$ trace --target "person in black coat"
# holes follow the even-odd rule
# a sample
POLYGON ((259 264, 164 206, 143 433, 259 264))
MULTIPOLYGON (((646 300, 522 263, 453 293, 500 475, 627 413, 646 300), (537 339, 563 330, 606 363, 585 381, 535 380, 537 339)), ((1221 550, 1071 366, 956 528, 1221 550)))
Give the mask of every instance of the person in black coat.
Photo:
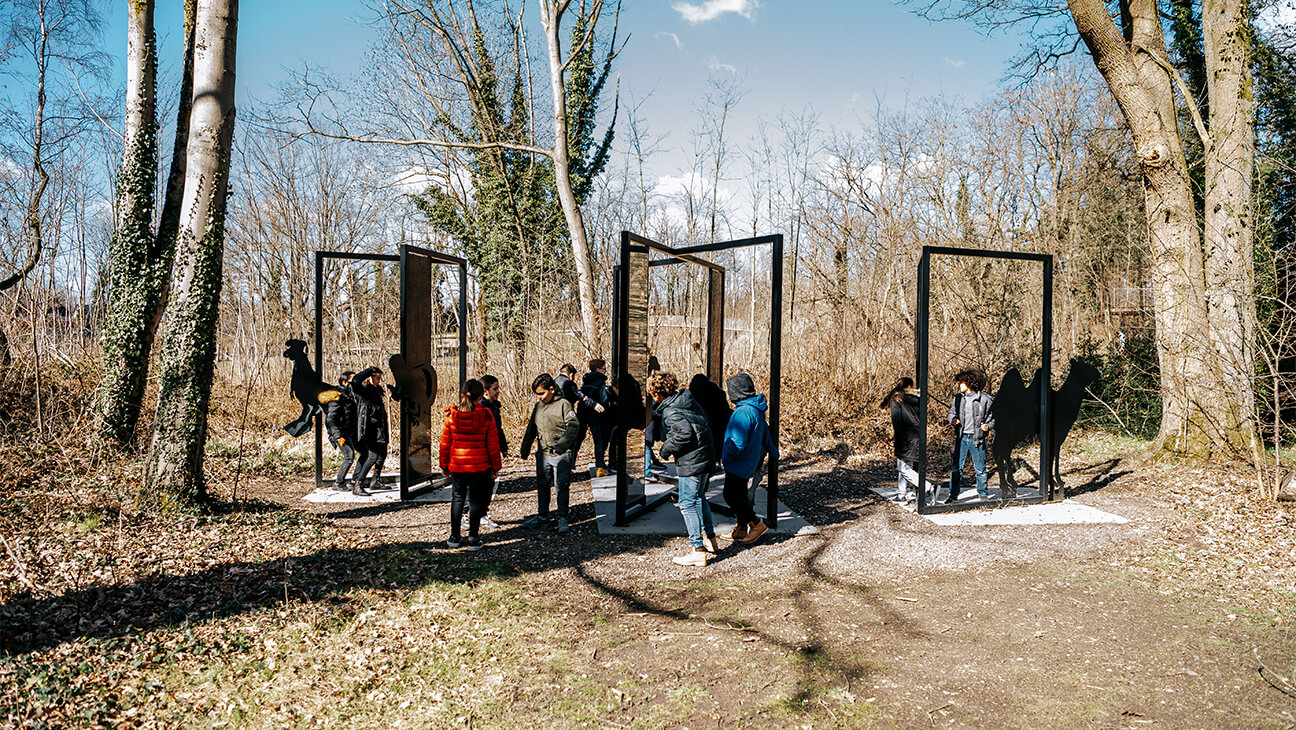
POLYGON ((356 404, 350 388, 351 377, 356 373, 348 370, 341 374, 338 383, 341 394, 337 399, 324 404, 324 421, 330 443, 342 453, 342 460, 335 481, 335 489, 342 491, 348 490, 346 477, 356 458, 356 404))
MULTIPOLYGON (((910 485, 916 490, 919 476, 915 468, 920 455, 921 440, 919 414, 920 392, 911 378, 902 376, 879 406, 884 409, 889 409, 894 433, 894 450, 898 472, 896 502, 911 502, 916 498, 916 492, 910 492, 910 485)), ((927 481, 928 502, 934 502, 936 498, 936 487, 927 481)))
POLYGON ((582 398, 576 409, 578 419, 589 431, 593 437, 594 444, 596 475, 603 476, 607 474, 606 457, 611 429, 611 398, 606 371, 606 362, 600 358, 593 358, 588 363, 589 371, 583 376, 580 391, 582 398), (592 401, 596 406, 587 406, 586 403, 592 401))
POLYGON ((385 396, 382 386, 383 371, 376 367, 370 367, 353 376, 351 383, 351 389, 356 403, 357 443, 363 457, 351 491, 358 496, 368 496, 365 486, 365 478, 369 478, 368 489, 378 489, 389 442, 388 418, 385 406, 385 396))

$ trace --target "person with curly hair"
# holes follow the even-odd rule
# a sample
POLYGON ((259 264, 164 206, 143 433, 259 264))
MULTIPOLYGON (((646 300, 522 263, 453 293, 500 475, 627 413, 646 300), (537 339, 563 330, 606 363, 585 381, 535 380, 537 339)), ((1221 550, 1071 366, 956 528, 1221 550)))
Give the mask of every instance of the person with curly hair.
POLYGON ((663 426, 664 440, 659 453, 663 459, 674 459, 676 466, 678 505, 684 520, 692 550, 686 555, 674 558, 676 564, 703 568, 719 548, 706 491, 715 458, 709 420, 688 389, 680 389, 678 378, 670 372, 657 372, 648 379, 646 389, 654 402, 663 426))
POLYGON ((989 431, 994 428, 994 417, 992 411, 993 397, 984 391, 989 380, 983 370, 973 368, 960 371, 954 378, 958 391, 951 404, 948 420, 955 430, 954 460, 951 467, 950 488, 945 504, 956 503, 961 486, 961 473, 966 460, 970 455, 975 471, 977 494, 983 499, 989 499, 985 444, 989 431))

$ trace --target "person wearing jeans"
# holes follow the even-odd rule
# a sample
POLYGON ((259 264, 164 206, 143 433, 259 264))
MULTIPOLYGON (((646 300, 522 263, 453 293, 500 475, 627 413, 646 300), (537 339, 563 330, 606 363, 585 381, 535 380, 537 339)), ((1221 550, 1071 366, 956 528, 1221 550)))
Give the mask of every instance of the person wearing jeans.
POLYGON ((549 513, 551 488, 555 488, 557 493, 557 532, 564 533, 569 531, 568 515, 571 474, 580 432, 580 426, 570 402, 557 395, 554 380, 548 373, 542 373, 533 380, 532 389, 537 398, 521 446, 521 458, 529 458, 532 444, 536 444, 536 480, 538 503, 538 513, 523 524, 533 527, 543 527, 551 524, 549 513))
POLYGON ((692 550, 688 554, 672 559, 676 564, 699 567, 706 565, 712 553, 719 549, 706 492, 714 461, 710 424, 705 414, 688 390, 680 390, 678 380, 671 372, 659 372, 649 378, 647 385, 648 394, 657 405, 656 410, 661 419, 665 435, 660 453, 663 459, 675 459, 678 482, 678 505, 684 520, 692 550))
POLYGON ((978 369, 967 369, 957 374, 955 379, 958 389, 948 415, 948 421, 955 428, 956 436, 951 473, 949 494, 945 502, 950 505, 956 502, 961 486, 962 467, 970 455, 973 463, 978 497, 989 499, 986 464, 985 442, 989 431, 994 428, 994 418, 992 412, 993 397, 984 391, 988 380, 986 374, 978 369))

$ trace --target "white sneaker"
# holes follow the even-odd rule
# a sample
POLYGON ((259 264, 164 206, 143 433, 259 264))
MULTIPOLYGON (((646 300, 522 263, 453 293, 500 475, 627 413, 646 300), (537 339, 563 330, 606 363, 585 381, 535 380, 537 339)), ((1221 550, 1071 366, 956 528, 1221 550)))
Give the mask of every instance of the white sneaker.
POLYGON ((480 526, 487 529, 497 529, 501 526, 499 524, 492 520, 487 516, 483 516, 480 521, 480 526))

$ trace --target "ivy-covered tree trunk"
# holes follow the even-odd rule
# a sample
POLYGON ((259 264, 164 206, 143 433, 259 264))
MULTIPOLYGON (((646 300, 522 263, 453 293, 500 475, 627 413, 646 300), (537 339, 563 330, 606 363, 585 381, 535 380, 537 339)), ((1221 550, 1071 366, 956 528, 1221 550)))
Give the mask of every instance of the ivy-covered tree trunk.
POLYGON ((145 485, 140 497, 141 506, 190 510, 206 499, 203 460, 207 430, 207 417, 215 360, 218 311, 222 284, 223 234, 225 220, 231 144, 235 119, 235 55, 238 0, 198 0, 194 68, 194 92, 188 148, 188 158, 175 259, 174 278, 162 340, 162 372, 154 434, 149 453, 145 485))
POLYGON ((108 307, 102 344, 106 374, 99 388, 99 436, 122 447, 134 443, 157 326, 164 308, 170 278, 184 177, 190 106, 192 101, 193 31, 196 0, 186 0, 184 68, 178 106, 176 136, 161 223, 155 236, 151 225, 155 208, 154 187, 158 168, 156 108, 156 39, 154 25, 154 1, 144 0, 128 4, 128 66, 125 129, 126 142, 118 184, 118 223, 110 246, 108 307))

